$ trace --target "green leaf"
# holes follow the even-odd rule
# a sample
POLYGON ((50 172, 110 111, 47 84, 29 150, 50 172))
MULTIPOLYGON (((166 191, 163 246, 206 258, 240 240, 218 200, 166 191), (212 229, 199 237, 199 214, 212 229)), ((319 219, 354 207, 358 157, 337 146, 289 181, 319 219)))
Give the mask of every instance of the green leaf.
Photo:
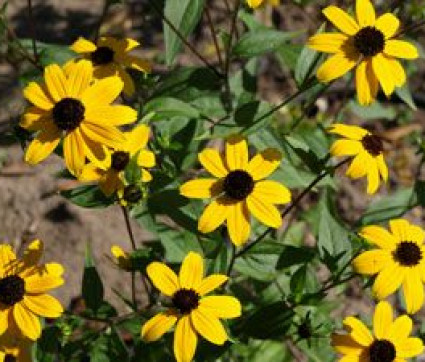
POLYGON ((315 255, 314 249, 305 246, 297 247, 289 245, 284 245, 284 249, 279 258, 277 265, 277 269, 283 269, 288 268, 295 265, 305 264, 309 263, 314 259, 315 255))
MULTIPOLYGON (((195 27, 198 23, 201 17, 204 6, 204 0, 166 0, 165 5, 164 14, 184 38, 188 38, 189 34, 193 31, 195 27)), ((171 65, 182 46, 182 42, 173 29, 171 29, 168 25, 164 23, 164 33, 166 52, 166 61, 167 65, 171 65)))
POLYGON ((363 119, 369 120, 382 119, 390 120, 394 120, 397 114, 393 108, 389 106, 385 107, 377 101, 370 105, 366 107, 360 105, 357 101, 351 100, 348 105, 351 112, 363 119))
POLYGON ((200 118, 200 112, 195 108, 189 104, 185 102, 175 98, 167 97, 162 97, 160 98, 156 98, 152 100, 145 104, 144 109, 144 113, 147 114, 153 111, 155 114, 152 118, 152 120, 161 120, 165 118, 169 118, 177 116, 192 118, 200 118))
POLYGON ((292 276, 290 280, 290 288, 292 293, 295 298, 295 301, 299 301, 305 286, 306 281, 307 277, 307 267, 308 266, 304 265, 300 267, 299 267, 292 276))
POLYGON ((247 58, 262 55, 269 52, 272 52, 284 44, 289 40, 300 35, 303 32, 283 32, 272 29, 257 29, 257 30, 245 33, 235 45, 232 50, 232 54, 238 56, 247 58))
POLYGON ((86 306, 94 311, 96 311, 102 304, 104 296, 104 291, 103 284, 99 275, 96 269, 89 244, 86 245, 85 260, 85 266, 83 275, 82 286, 82 296, 85 302, 86 306))
POLYGON ((105 196, 103 192, 99 188, 97 185, 85 185, 69 190, 65 190, 60 192, 61 195, 73 203, 79 206, 87 208, 103 208, 109 206, 114 203, 114 198, 105 196))
POLYGON ((417 109, 416 105, 414 101, 410 90, 407 84, 407 83, 401 87, 399 87, 395 88, 395 92, 399 98, 413 110, 416 111, 417 109))

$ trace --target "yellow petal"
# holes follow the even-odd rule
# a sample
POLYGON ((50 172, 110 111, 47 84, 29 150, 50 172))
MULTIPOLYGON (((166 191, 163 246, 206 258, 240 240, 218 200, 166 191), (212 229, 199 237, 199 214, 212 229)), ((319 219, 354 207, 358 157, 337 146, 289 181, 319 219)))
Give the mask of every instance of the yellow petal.
POLYGON ((85 153, 89 161, 93 163, 97 167, 104 170, 108 168, 111 163, 111 159, 110 152, 107 152, 107 149, 100 143, 92 140, 83 133, 80 128, 80 134, 84 141, 84 145, 85 153))
POLYGON ((270 227, 277 228, 281 226, 282 222, 282 218, 279 212, 276 207, 272 204, 267 202, 261 198, 261 194, 257 195, 257 194, 253 192, 247 197, 246 202, 247 206, 249 210, 253 215, 255 217, 264 224, 270 227))
POLYGON ((22 303, 16 303, 13 307, 13 317, 18 327, 23 335, 34 341, 40 337, 41 333, 41 326, 38 318, 31 312, 22 305, 22 303))
POLYGON ((150 132, 150 128, 145 124, 141 124, 132 129, 130 132, 125 133, 127 139, 127 143, 128 151, 132 154, 134 154, 138 151, 146 147, 149 139, 150 132))
POLYGON ((387 336, 388 340, 396 342, 397 341, 402 341, 406 339, 411 334, 413 326, 413 323, 410 317, 406 315, 402 315, 394 320, 394 321, 388 329, 388 331, 387 336))
POLYGON ((57 102, 71 94, 68 94, 67 80, 63 71, 57 64, 53 64, 46 67, 44 73, 44 77, 47 88, 52 98, 57 102))
POLYGON ((351 156, 356 155, 361 152, 363 148, 361 142, 354 140, 340 139, 342 140, 338 140, 333 143, 330 149, 330 153, 334 156, 351 156))
POLYGON ((259 180, 267 177, 270 175, 279 167, 282 157, 281 153, 277 149, 269 148, 254 156, 249 162, 246 171, 251 175, 254 180, 259 180))
POLYGON ((204 265, 203 260, 200 254, 193 252, 189 252, 184 259, 180 269, 179 276, 179 282, 180 288, 191 289, 196 290, 203 277, 204 273, 204 265))
POLYGON ((392 234, 393 234, 397 241, 410 241, 410 236, 409 229, 411 224, 406 220, 404 219, 394 219, 389 221, 389 226, 392 234))
POLYGON ((87 121, 81 124, 80 129, 83 134, 94 142, 113 148, 119 148, 125 141, 125 137, 116 127, 98 123, 94 123, 87 121))
POLYGON ((348 35, 354 35, 360 30, 359 26, 353 18, 341 9, 332 5, 327 7, 323 11, 323 13, 329 21, 333 23, 339 30, 348 35))
POLYGON ((131 55, 126 55, 123 60, 124 60, 124 65, 133 69, 146 73, 150 73, 152 68, 151 64, 147 60, 131 55))
POLYGON ((357 0, 356 3, 356 15, 359 26, 362 27, 370 26, 374 26, 375 22, 375 11, 373 6, 370 0, 357 0))
POLYGON ((250 233, 250 219, 248 210, 245 202, 238 202, 228 206, 227 221, 227 226, 230 238, 233 243, 237 246, 244 244, 248 240, 250 233))
POLYGON ((79 98, 82 93, 88 88, 92 80, 93 76, 93 67, 91 62, 84 60, 80 60, 82 61, 77 62, 70 73, 67 83, 68 96, 76 98, 79 98))
POLYGON ((149 168, 154 167, 156 163, 155 159, 155 155, 152 151, 146 150, 140 150, 139 153, 137 160, 137 164, 142 167, 149 168))
POLYGON ((57 299, 49 295, 45 294, 39 295, 30 295, 32 296, 24 295, 23 303, 27 309, 31 311, 35 314, 43 317, 50 318, 56 318, 60 316, 63 312, 63 308, 57 299))
POLYGON ((338 353, 345 355, 358 356, 364 351, 364 347, 356 342, 350 335, 344 335, 335 333, 331 335, 331 344, 338 353))
POLYGON ((202 214, 199 220, 198 225, 198 230, 203 233, 208 233, 213 231, 225 221, 229 213, 232 204, 224 197, 219 197, 211 202, 205 209, 202 214))
POLYGON ((47 93, 46 94, 47 89, 40 87, 36 82, 30 82, 28 86, 23 90, 24 97, 30 102, 39 108, 43 110, 49 110, 53 108, 54 102, 47 93))
POLYGON ((392 258, 391 254, 387 251, 382 250, 378 249, 379 250, 372 250, 366 251, 361 254, 355 258, 353 262, 353 266, 357 272, 361 274, 372 275, 379 273, 383 268, 387 266, 389 262, 391 262, 392 258))
POLYGON ((263 201, 267 203, 274 204, 288 204, 291 200, 291 194, 290 190, 281 184, 275 181, 269 180, 266 180, 255 183, 253 193, 256 195, 263 201))
POLYGON ((230 296, 209 296, 201 299, 199 303, 199 307, 202 311, 208 315, 212 314, 219 318, 227 319, 236 318, 241 315, 241 305, 238 299, 234 297, 230 296))
POLYGON ((318 68, 317 73, 317 77, 320 82, 327 83, 338 78, 342 76, 352 69, 357 63, 357 59, 354 57, 341 52, 331 56, 318 68))
POLYGON ((142 182, 147 183, 145 182, 150 182, 152 179, 152 175, 147 170, 143 169, 142 170, 142 182))
POLYGON ((375 160, 373 159, 374 160, 369 160, 368 164, 367 177, 367 183, 368 181, 367 188, 367 192, 369 195, 373 194, 378 190, 380 181, 378 166, 375 160))
POLYGON ((43 268, 45 272, 51 275, 53 275, 57 277, 61 277, 64 272, 64 269, 62 265, 57 263, 48 263, 43 265, 43 268))
POLYGON ((364 176, 367 174, 369 163, 371 156, 365 151, 363 151, 357 155, 353 160, 348 168, 346 172, 346 175, 351 178, 356 179, 364 176))
POLYGON ((396 87, 400 87, 404 85, 406 82, 406 74, 403 67, 399 61, 395 59, 391 58, 387 58, 387 62, 393 76, 393 80, 396 87))
POLYGON ((244 170, 248 164, 248 148, 246 140, 241 136, 235 135, 230 137, 226 141, 226 162, 228 170, 244 170))
POLYGON ((388 302, 384 301, 380 301, 377 305, 374 312, 373 320, 373 324, 374 334, 377 339, 384 339, 388 336, 389 329, 392 324, 393 318, 393 314, 391 306, 388 302))
POLYGON ((329 53, 337 53, 343 51, 342 47, 348 39, 347 35, 339 33, 324 33, 320 34, 317 34, 309 38, 308 42, 308 46, 313 49, 317 51, 329 53))
POLYGON ((52 124, 50 124, 49 127, 39 133, 36 138, 32 141, 26 151, 25 156, 25 161, 30 164, 33 165, 37 164, 42 161, 46 158, 52 153, 59 143, 60 139, 60 131, 52 124))
POLYGON ((177 362, 191 362, 195 354, 197 343, 197 336, 192 326, 189 315, 184 315, 178 322, 175 330, 174 337, 173 348, 175 357, 177 362))
POLYGON ((100 169, 96 166, 94 164, 90 163, 85 165, 78 177, 79 181, 84 182, 88 182, 97 181, 103 176, 104 172, 104 171, 100 169))
POLYGON ((350 316, 345 318, 343 322, 344 326, 346 327, 349 332, 351 337, 358 343, 363 346, 368 347, 373 341, 373 337, 371 333, 367 327, 358 319, 350 316))
POLYGON ((223 182, 221 180, 213 179, 198 179, 196 180, 192 180, 185 183, 180 187, 180 194, 186 197, 191 198, 209 198, 217 196, 222 192, 222 186, 223 182))
POLYGON ((36 239, 31 242, 26 249, 24 253, 23 260, 25 266, 27 267, 31 267, 37 265, 43 255, 44 247, 42 240, 36 239))
POLYGON ((46 125, 46 123, 51 122, 51 118, 48 112, 34 106, 32 107, 28 107, 24 114, 22 116, 20 122, 20 126, 28 130, 33 131, 38 131, 43 129, 46 125))
POLYGON ((94 52, 96 49, 96 45, 90 41, 82 37, 80 37, 71 45, 70 49, 77 53, 87 53, 94 52))
POLYGON ((132 123, 137 119, 137 112, 129 106, 121 105, 100 105, 97 107, 92 107, 87 110, 85 114, 85 118, 97 122, 104 122, 109 125, 118 126, 127 124, 132 123))
POLYGON ((117 245, 113 245, 111 248, 111 252, 117 260, 118 259, 123 258, 127 259, 128 258, 128 254, 125 252, 124 251, 121 247, 117 245))
POLYGON ((111 103, 118 97, 121 92, 123 88, 123 83, 119 77, 113 76, 98 81, 91 86, 85 90, 81 96, 82 102, 88 111, 91 107, 97 108, 101 105, 107 105, 111 103))
POLYGON ((412 338, 407 338, 406 340, 400 341, 395 341, 395 345, 397 353, 397 357, 404 358, 412 358, 418 356, 422 354, 424 350, 424 346, 422 341, 420 338, 414 337, 410 337, 412 338))
POLYGON ((388 168, 385 162, 384 158, 385 157, 381 154, 375 158, 378 168, 382 178, 385 182, 388 180, 388 168))
POLYGON ((78 128, 75 129, 75 130, 67 134, 64 139, 63 146, 63 151, 64 155, 65 163, 68 169, 73 175, 78 176, 83 168, 84 167, 86 155, 82 137, 78 128))
POLYGON ((30 276, 25 279, 25 292, 32 294, 37 294, 44 293, 52 289, 56 288, 60 286, 64 283, 63 279, 57 276, 46 273, 40 274, 42 273, 37 273, 30 276))
POLYGON ((121 48, 123 49, 123 52, 127 52, 141 45, 140 44, 138 41, 130 38, 124 38, 126 39, 121 39, 119 40, 121 48))
POLYGON ((398 30, 400 26, 400 21, 391 13, 385 13, 378 18, 375 23, 375 27, 379 30, 384 34, 386 39, 392 38, 396 33, 398 30))
POLYGON ((368 134, 368 131, 358 126, 353 126, 341 124, 335 124, 330 127, 330 128, 328 132, 340 135, 349 139, 360 141, 365 136, 368 134))
POLYGON ((406 309, 409 314, 413 314, 420 310, 423 304, 424 300, 424 289, 418 267, 414 267, 408 269, 405 274, 405 278, 403 282, 403 291, 404 297, 406 304, 406 309))
POLYGON ((223 326, 217 317, 213 314, 208 313, 208 311, 199 306, 198 308, 193 310, 190 314, 190 318, 193 326, 195 330, 207 340, 214 344, 221 345, 225 343, 227 339, 227 334, 223 326))
POLYGON ((373 291, 377 298, 381 300, 394 293, 400 286, 405 276, 405 268, 401 268, 395 262, 391 263, 379 273, 375 280, 373 287, 373 291))
POLYGON ((264 0, 247 0, 247 2, 248 6, 254 9, 255 9, 262 5, 262 4, 264 0))
POLYGON ((157 340, 162 337, 165 333, 171 329, 177 320, 177 316, 171 311, 166 312, 157 314, 146 322, 143 326, 141 330, 141 338, 147 342, 152 342, 157 340))
POLYGON ((364 238, 369 242, 374 244, 383 249, 386 249, 391 251, 395 249, 397 240, 394 236, 385 229, 379 226, 366 226, 360 231, 359 235, 364 238))
POLYGON ((394 76, 392 72, 393 67, 389 63, 386 57, 382 54, 378 54, 372 58, 372 64, 373 70, 380 83, 383 90, 386 96, 390 96, 393 92, 395 87, 395 83, 394 76))
POLYGON ((415 59, 419 57, 418 51, 416 47, 412 44, 408 42, 400 40, 395 39, 391 39, 386 41, 384 51, 385 55, 406 59, 415 59))
POLYGON ((17 259, 13 251, 11 246, 6 244, 1 244, 0 247, 0 269, 6 268, 10 266, 13 261, 17 259))
POLYGON ((226 275, 218 274, 212 274, 203 279, 202 280, 199 285, 197 289, 198 295, 203 296, 209 293, 220 286, 226 282, 227 282, 228 278, 226 275))
POLYGON ((377 78, 372 68, 372 62, 369 60, 360 62, 356 69, 356 84, 357 94, 358 100, 360 104, 365 106, 369 105, 375 101, 379 88, 379 83, 377 78))
POLYGON ((162 292, 165 296, 171 296, 179 289, 179 285, 177 276, 168 266, 163 263, 157 262, 153 262, 149 264, 146 270, 149 277, 156 288, 162 292))
POLYGON ((118 75, 123 82, 124 86, 123 89, 123 93, 128 96, 132 96, 134 94, 135 90, 135 85, 132 78, 126 70, 121 68, 122 67, 118 67, 118 75))
POLYGON ((216 177, 221 178, 225 177, 227 175, 228 171, 225 166, 223 162, 223 158, 222 157, 217 150, 209 148, 205 148, 202 152, 198 154, 198 158, 203 167, 211 174, 216 177))

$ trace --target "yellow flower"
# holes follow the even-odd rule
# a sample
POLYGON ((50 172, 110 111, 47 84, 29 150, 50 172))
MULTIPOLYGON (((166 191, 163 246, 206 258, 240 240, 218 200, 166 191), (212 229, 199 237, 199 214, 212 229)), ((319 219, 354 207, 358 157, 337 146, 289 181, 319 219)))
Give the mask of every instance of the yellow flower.
POLYGON ((9 329, 2 335, 0 337, 0 362, 6 361, 25 362, 32 362, 32 348, 33 342, 27 338, 23 337, 13 320, 14 319, 10 319, 9 329))
MULTIPOLYGON (((261 6, 265 1, 265 0, 247 0, 247 2, 248 6, 254 9, 255 9, 261 6)), ((280 4, 280 0, 267 0, 272 6, 279 6, 280 4)))
POLYGON ((77 53, 84 55, 85 58, 91 60, 94 66, 94 78, 101 79, 115 75, 119 76, 124 83, 124 93, 130 96, 134 93, 135 89, 134 83, 131 77, 126 70, 126 68, 131 68, 146 73, 151 72, 151 65, 147 61, 128 53, 132 50, 140 45, 137 41, 129 38, 122 39, 118 39, 111 37, 101 37, 96 44, 81 37, 72 44, 71 49, 77 53))
POLYGON ((269 176, 280 165, 281 155, 278 150, 269 148, 258 154, 249 161, 248 148, 246 140, 239 136, 233 136, 226 140, 225 158, 221 156, 217 150, 208 148, 202 151, 198 156, 200 162, 207 171, 217 178, 200 179, 188 181, 180 187, 180 194, 190 198, 215 198, 204 211, 199 221, 198 226, 199 231, 206 233, 212 232, 226 220, 230 238, 235 245, 240 246, 248 240, 250 233, 250 212, 268 227, 279 228, 282 223, 282 218, 275 204, 285 204, 291 201, 291 193, 286 187, 277 182, 263 179, 269 176))
POLYGON ((368 185, 367 190, 367 194, 375 194, 380 184, 380 175, 385 183, 388 178, 388 171, 383 154, 383 143, 380 137, 358 126, 351 126, 340 124, 335 124, 330 128, 329 132, 343 136, 345 139, 338 140, 333 143, 329 152, 334 156, 355 156, 346 173, 350 178, 356 179, 366 176, 368 185))
POLYGON ((425 232, 418 226, 410 224, 407 220, 401 219, 394 219, 389 222, 390 232, 379 226, 369 226, 365 227, 361 230, 360 235, 378 248, 364 252, 353 261, 353 265, 356 271, 362 274, 371 275, 378 274, 373 285, 373 290, 376 297, 381 300, 392 294, 402 285, 407 311, 410 315, 416 312, 422 307, 424 300, 424 293, 423 282, 425 275, 425 245, 423 244, 425 236, 425 232))
POLYGON ((131 262, 130 255, 126 252, 120 247, 114 244, 111 248, 111 252, 115 258, 116 259, 116 263, 118 267, 126 271, 131 270, 131 262))
POLYGON ((143 124, 135 127, 132 131, 125 133, 125 140, 119 147, 115 147, 113 150, 107 150, 108 158, 108 162, 100 167, 92 163, 86 165, 83 169, 79 177, 79 181, 98 181, 101 189, 108 197, 118 190, 124 195, 125 180, 124 179, 124 171, 133 156, 137 155, 137 163, 141 168, 141 182, 148 182, 152 180, 150 172, 146 169, 155 166, 155 154, 146 148, 148 142, 150 130, 148 126, 143 124))
POLYGON ((342 33, 327 33, 315 35, 309 39, 308 45, 318 51, 333 54, 326 62, 321 65, 317 72, 317 76, 320 81, 326 83, 342 76, 356 66, 356 85, 359 104, 366 105, 372 103, 376 98, 380 84, 386 96, 390 96, 396 87, 401 87, 406 81, 406 75, 401 63, 395 58, 412 59, 418 58, 418 52, 415 46, 405 41, 396 39, 400 24, 399 20, 392 13, 386 13, 376 19, 374 8, 370 0, 356 0, 356 20, 340 8, 332 5, 325 8, 323 12, 327 19, 333 23, 342 33))
POLYGON ((227 334, 219 319, 229 319, 239 317, 241 313, 241 304, 236 298, 229 296, 204 296, 229 280, 226 275, 214 274, 204 278, 204 267, 202 258, 198 253, 190 252, 184 259, 178 276, 165 264, 158 262, 151 263, 147 268, 147 273, 153 284, 166 296, 171 298, 172 306, 166 311, 158 314, 144 324, 141 331, 141 337, 148 342, 157 340, 177 323, 174 334, 174 352, 177 362, 190 362, 193 358, 197 344, 197 333, 213 344, 223 345, 228 338, 227 334))
POLYGON ((30 244, 25 252, 22 260, 17 259, 10 246, 5 244, 0 245, 0 335, 8 330, 9 332, 18 329, 22 335, 32 340, 39 339, 41 332, 41 326, 38 316, 49 318, 58 318, 64 310, 58 300, 45 293, 62 285, 63 281, 62 277, 63 269, 61 265, 54 263, 39 265, 38 264, 43 252, 43 245, 41 241, 35 240, 30 244))
POLYGON ((345 318, 343 322, 348 334, 332 334, 332 344, 335 350, 344 356, 340 361, 349 362, 403 362, 407 358, 415 357, 421 354, 424 348, 421 339, 409 336, 412 331, 412 320, 406 315, 400 316, 393 321, 393 313, 391 305, 387 302, 383 301, 376 306, 373 318, 373 335, 369 330, 360 320, 352 316, 345 318))
POLYGON ((127 106, 121 105, 110 105, 119 95, 124 84, 118 77, 110 77, 92 84, 93 67, 89 61, 84 60, 74 64, 70 64, 62 70, 57 64, 46 66, 44 74, 44 83, 40 85, 32 81, 24 90, 24 95, 34 106, 29 108, 21 120, 21 126, 27 129, 38 132, 37 136, 31 143, 26 151, 25 160, 31 164, 37 164, 50 155, 63 137, 63 151, 66 165, 70 172, 77 176, 85 164, 86 157, 91 161, 101 165, 105 158, 105 154, 102 146, 118 147, 125 139, 122 133, 118 130, 117 126, 133 122, 137 116, 136 111, 127 106))

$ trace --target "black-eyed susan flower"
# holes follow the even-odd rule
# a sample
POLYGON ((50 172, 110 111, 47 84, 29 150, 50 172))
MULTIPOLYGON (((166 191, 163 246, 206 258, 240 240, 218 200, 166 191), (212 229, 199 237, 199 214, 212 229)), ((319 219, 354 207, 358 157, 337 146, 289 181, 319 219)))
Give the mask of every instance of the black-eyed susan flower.
POLYGON ((249 161, 247 141, 239 136, 232 136, 226 140, 225 158, 217 150, 208 148, 202 151, 198 156, 200 162, 206 170, 216 178, 199 179, 188 181, 180 187, 180 194, 190 198, 213 198, 212 202, 205 209, 197 225, 200 232, 207 233, 211 232, 227 220, 227 227, 231 240, 235 245, 240 246, 248 240, 250 233, 250 213, 268 227, 279 228, 283 222, 281 216, 275 205, 288 203, 291 199, 291 193, 287 188, 278 182, 264 179, 274 172, 279 165, 282 157, 278 150, 269 148, 259 153, 249 161))
POLYGON ((190 252, 184 259, 178 276, 165 264, 158 262, 151 263, 147 268, 147 273, 153 284, 163 294, 171 299, 172 306, 165 311, 156 315, 144 324, 141 331, 141 336, 146 342, 156 341, 176 324, 174 335, 174 352, 177 362, 190 362, 195 354, 199 334, 213 344, 222 345, 227 341, 228 337, 226 331, 219 319, 229 319, 241 316, 241 303, 236 298, 229 296, 205 296, 228 280, 226 275, 214 274, 204 278, 204 267, 202 258, 198 253, 190 252))
POLYGON ((280 4, 280 0, 248 0, 247 1, 248 6, 254 9, 255 9, 261 6, 266 1, 271 5, 273 6, 277 6, 280 4))
POLYGON ((359 235, 378 248, 364 252, 353 261, 353 266, 358 273, 368 275, 377 275, 373 285, 373 292, 378 299, 384 299, 395 292, 401 285, 408 314, 416 313, 422 306, 424 301, 424 291, 423 282, 425 275, 425 244, 424 246, 425 233, 423 229, 418 226, 410 224, 407 220, 401 219, 394 219, 389 222, 390 232, 379 226, 366 226, 361 231, 359 235))
POLYGON ((309 39, 308 44, 314 50, 334 54, 319 67, 317 74, 319 81, 327 83, 342 76, 356 66, 356 86, 359 103, 366 106, 376 99, 380 84, 386 96, 390 96, 396 87, 401 87, 406 81, 406 73, 397 58, 408 59, 414 59, 418 57, 418 51, 413 44, 396 38, 401 22, 391 13, 386 13, 376 19, 374 8, 370 0, 356 0, 356 20, 340 8, 332 5, 325 8, 322 12, 326 17, 342 33, 329 33, 317 34, 309 39))
POLYGON ((155 157, 154 153, 146 148, 149 138, 150 128, 143 124, 135 127, 132 131, 124 133, 125 141, 119 146, 106 150, 108 162, 106 162, 100 167, 93 163, 87 164, 83 169, 79 177, 80 181, 88 182, 93 181, 98 181, 101 189, 108 197, 119 190, 123 195, 125 186, 124 171, 132 158, 137 155, 137 163, 141 170, 141 182, 148 182, 152 180, 152 176, 147 169, 155 166, 155 157))
POLYGON ((146 73, 151 72, 151 67, 150 62, 128 53, 140 45, 137 41, 129 38, 121 39, 110 37, 101 37, 96 44, 84 38, 81 37, 73 43, 71 47, 72 50, 82 55, 87 59, 91 60, 94 66, 94 78, 99 79, 116 75, 120 77, 124 84, 123 90, 125 94, 130 96, 134 93, 135 89, 134 83, 131 77, 125 69, 129 68, 146 73))
POLYGON ((339 360, 343 362, 404 362, 407 358, 411 358, 419 355, 423 352, 424 348, 423 344, 420 338, 410 337, 412 330, 412 320, 406 315, 401 316, 393 320, 393 313, 391 305, 387 302, 383 301, 378 303, 375 309, 373 319, 373 333, 358 319, 352 316, 345 318, 343 322, 345 328, 349 334, 332 334, 332 344, 335 350, 344 356, 339 360))
POLYGON ((119 246, 114 244, 111 248, 111 252, 115 259, 115 261, 114 261, 118 267, 126 271, 131 270, 132 266, 130 255, 126 252, 119 246))
POLYGON ((16 325, 14 325, 14 320, 11 318, 10 323, 8 330, 4 334, 0 336, 0 362, 6 362, 10 361, 19 362, 33 362, 32 353, 32 348, 33 342, 29 339, 22 336, 16 325))
POLYGON ((12 332, 17 328, 23 336, 33 340, 39 339, 41 332, 41 328, 39 317, 56 318, 62 314, 63 308, 57 299, 45 293, 62 285, 63 281, 62 277, 63 269, 61 265, 53 263, 38 265, 43 252, 43 245, 41 241, 35 239, 28 247, 24 254, 22 260, 17 259, 10 245, 4 244, 0 245, 0 335, 7 331, 12 332))
POLYGON ((366 176, 367 178, 367 194, 374 194, 377 190, 379 186, 381 177, 385 183, 388 178, 388 171, 383 154, 383 142, 380 137, 360 127, 340 124, 335 124, 330 128, 329 132, 345 137, 332 143, 330 150, 331 155, 336 156, 355 156, 347 171, 346 175, 354 179, 360 178, 366 176))
POLYGON ((70 64, 64 69, 55 64, 46 67, 44 73, 44 84, 32 82, 24 89, 24 95, 34 106, 28 108, 21 121, 21 126, 29 130, 37 132, 36 138, 31 142, 25 153, 25 161, 31 164, 36 164, 42 161, 52 153, 63 138, 63 152, 66 165, 70 172, 77 176, 81 171, 85 163, 86 157, 92 162, 102 165, 106 158, 103 146, 118 147, 125 141, 124 135, 118 130, 117 126, 134 122, 137 116, 136 111, 125 105, 110 105, 119 95, 123 87, 122 81, 117 77, 110 77, 92 84, 93 76, 93 67, 89 61, 84 60, 74 64, 70 64))

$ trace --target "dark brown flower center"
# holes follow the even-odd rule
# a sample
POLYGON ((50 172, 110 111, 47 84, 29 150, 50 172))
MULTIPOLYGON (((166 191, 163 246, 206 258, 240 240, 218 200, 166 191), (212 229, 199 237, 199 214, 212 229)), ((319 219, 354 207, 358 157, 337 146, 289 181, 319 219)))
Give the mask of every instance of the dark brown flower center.
POLYGON ((370 362, 391 362, 395 360, 396 354, 396 350, 394 346, 390 341, 382 339, 383 340, 375 340, 369 348, 369 358, 370 362))
POLYGON ((375 27, 371 26, 367 26, 358 31, 354 38, 354 45, 357 50, 361 54, 365 57, 375 56, 376 54, 380 53, 384 50, 385 44, 385 37, 383 33, 375 27))
POLYGON ((225 177, 223 185, 223 189, 226 195, 230 198, 236 200, 243 200, 253 191, 254 185, 254 181, 251 175, 247 172, 243 170, 233 170, 225 177))
POLYGON ((110 48, 105 46, 101 46, 96 49, 96 51, 92 52, 91 55, 91 59, 94 65, 104 65, 112 62, 114 58, 114 51, 110 48))
POLYGON ((0 303, 1 303, 7 306, 12 306, 22 300, 24 296, 25 292, 25 284, 24 280, 20 277, 16 275, 11 275, 0 279, 0 303))
POLYGON ((182 288, 175 292, 172 298, 172 302, 175 308, 178 309, 181 314, 189 314, 192 310, 197 308, 199 304, 199 294, 192 289, 188 289, 182 288))
POLYGON ((397 247, 393 254, 395 260, 399 262, 402 266, 406 266, 411 267, 419 264, 422 259, 422 254, 421 250, 418 245, 414 242, 408 241, 402 241, 397 247))
POLYGON ((58 128, 64 131, 71 131, 77 128, 84 119, 85 108, 83 104, 79 100, 72 98, 64 98, 55 104, 52 113, 53 121, 58 128))
POLYGON ((135 203, 139 202, 142 198, 142 193, 140 189, 140 188, 135 185, 129 185, 124 188, 123 199, 129 203, 135 203))
POLYGON ((117 151, 112 154, 112 159, 111 166, 114 170, 119 172, 124 170, 128 164, 130 160, 130 156, 128 152, 121 151, 117 151))
POLYGON ((16 362, 17 360, 17 358, 11 354, 7 354, 4 359, 4 362, 16 362))
POLYGON ((364 148, 368 153, 375 157, 379 155, 383 152, 383 144, 382 140, 379 136, 371 134, 364 136, 361 141, 364 148))

